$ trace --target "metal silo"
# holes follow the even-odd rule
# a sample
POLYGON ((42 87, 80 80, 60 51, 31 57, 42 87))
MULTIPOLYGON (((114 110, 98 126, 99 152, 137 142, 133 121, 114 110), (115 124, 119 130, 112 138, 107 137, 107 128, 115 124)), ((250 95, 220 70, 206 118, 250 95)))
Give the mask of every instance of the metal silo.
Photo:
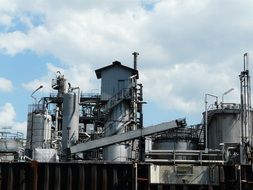
POLYGON ((26 148, 32 150, 35 148, 50 148, 51 138, 51 116, 46 114, 33 112, 28 114, 28 120, 27 135, 27 139, 26 148))
POLYGON ((152 149, 155 150, 196 150, 197 148, 198 137, 197 130, 194 125, 190 127, 186 127, 180 128, 169 133, 158 136, 160 135, 158 135, 153 141, 152 149))
POLYGON ((18 133, 13 133, 9 131, 0 131, 0 154, 1 152, 8 153, 17 153, 21 148, 25 148, 23 146, 23 133, 17 132, 18 133))
POLYGON ((152 147, 153 150, 196 150, 197 146, 197 144, 189 140, 184 139, 180 139, 173 138, 169 139, 166 139, 158 141, 155 142, 152 147))
MULTIPOLYGON (((129 110, 128 106, 123 104, 120 104, 117 106, 118 108, 113 109, 110 120, 113 122, 107 122, 105 125, 105 136, 109 136, 117 134, 125 133, 126 126, 125 124, 129 119, 129 110), (115 120, 119 120, 117 121, 115 123, 115 120)), ((103 156, 104 160, 117 161, 124 161, 128 160, 129 156, 129 151, 130 146, 126 143, 122 143, 120 144, 112 145, 107 147, 103 149, 103 156)))
MULTIPOLYGON (((224 107, 219 109, 213 110, 209 110, 208 113, 208 148, 211 149, 220 149, 220 144, 223 143, 238 143, 238 145, 241 141, 241 123, 240 110, 239 105, 227 105, 224 107)), ((252 120, 252 110, 250 113, 250 120, 252 120)), ((252 122, 250 122, 248 127, 252 128, 252 122)))
MULTIPOLYGON (((184 127, 170 132, 171 133, 161 135, 154 138, 152 146, 152 150, 159 152, 159 150, 164 151, 162 150, 175 151, 182 151, 197 150, 198 148, 198 140, 197 129, 188 127, 184 127)), ((157 158, 168 158, 172 159, 172 157, 168 157, 163 155, 156 155, 157 158)), ((180 156, 176 156, 176 159, 186 159, 186 157, 180 156)), ((192 157, 188 155, 188 159, 192 159, 192 157)))
POLYGON ((62 138, 62 150, 64 150, 70 146, 76 144, 77 140, 78 140, 79 130, 79 94, 78 94, 74 92, 70 92, 63 95, 63 119, 62 138))

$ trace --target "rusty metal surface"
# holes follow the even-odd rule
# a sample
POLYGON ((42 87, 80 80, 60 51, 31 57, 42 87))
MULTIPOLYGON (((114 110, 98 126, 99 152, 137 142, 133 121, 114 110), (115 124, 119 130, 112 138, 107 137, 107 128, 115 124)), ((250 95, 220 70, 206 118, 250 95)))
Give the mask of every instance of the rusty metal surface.
POLYGON ((134 174, 134 165, 131 163, 106 163, 102 162, 84 163, 49 163, 27 162, 23 163, 0 163, 0 189, 3 190, 73 190, 115 190, 119 189, 124 190, 134 190, 135 177, 134 174))

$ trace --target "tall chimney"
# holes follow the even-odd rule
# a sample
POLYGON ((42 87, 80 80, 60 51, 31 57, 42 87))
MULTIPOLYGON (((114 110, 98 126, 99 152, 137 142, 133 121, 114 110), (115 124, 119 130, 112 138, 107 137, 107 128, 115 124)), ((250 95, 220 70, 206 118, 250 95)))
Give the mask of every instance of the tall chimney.
POLYGON ((138 52, 133 52, 132 54, 134 57, 134 69, 137 70, 137 58, 139 54, 138 52))

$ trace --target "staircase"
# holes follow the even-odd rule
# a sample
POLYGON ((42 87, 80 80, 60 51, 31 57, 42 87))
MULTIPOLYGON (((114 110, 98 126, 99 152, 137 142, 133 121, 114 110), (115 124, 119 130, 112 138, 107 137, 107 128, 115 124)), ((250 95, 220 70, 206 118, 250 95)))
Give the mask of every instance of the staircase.
POLYGON ((130 100, 131 98, 130 88, 126 88, 128 89, 123 89, 121 90, 110 98, 106 104, 105 107, 105 113, 109 113, 112 109, 120 103, 125 100, 130 100))

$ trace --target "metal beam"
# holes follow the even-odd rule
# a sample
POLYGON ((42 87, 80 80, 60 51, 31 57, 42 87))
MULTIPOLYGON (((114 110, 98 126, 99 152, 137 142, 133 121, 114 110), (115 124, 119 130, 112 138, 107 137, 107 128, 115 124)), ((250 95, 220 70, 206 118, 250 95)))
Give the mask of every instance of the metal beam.
POLYGON ((142 136, 148 136, 153 134, 162 132, 167 130, 186 126, 186 122, 185 119, 179 119, 168 122, 165 122, 160 124, 133 131, 131 131, 117 135, 109 136, 111 137, 106 137, 88 142, 75 145, 71 147, 70 148, 70 152, 73 153, 83 152, 86 151, 103 147, 113 144, 122 142, 134 139, 136 139, 142 136))

